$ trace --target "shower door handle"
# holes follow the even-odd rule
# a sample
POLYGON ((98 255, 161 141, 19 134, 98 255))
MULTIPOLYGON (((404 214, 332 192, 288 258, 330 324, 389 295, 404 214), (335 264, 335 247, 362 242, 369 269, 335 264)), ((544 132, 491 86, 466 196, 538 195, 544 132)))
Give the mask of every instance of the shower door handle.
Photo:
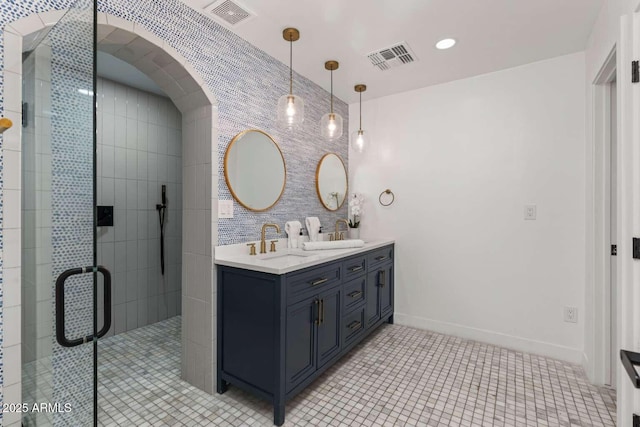
POLYGON ((103 337, 109 330, 111 326, 111 274, 105 267, 101 266, 94 267, 89 267, 75 268, 64 271, 57 279, 55 286, 56 331, 56 339, 59 344, 65 347, 72 347, 80 345, 93 340, 94 336, 93 334, 80 338, 70 340, 65 337, 65 294, 64 289, 65 281, 71 276, 83 274, 100 272, 104 278, 104 323, 103 328, 97 333, 97 338, 103 337))

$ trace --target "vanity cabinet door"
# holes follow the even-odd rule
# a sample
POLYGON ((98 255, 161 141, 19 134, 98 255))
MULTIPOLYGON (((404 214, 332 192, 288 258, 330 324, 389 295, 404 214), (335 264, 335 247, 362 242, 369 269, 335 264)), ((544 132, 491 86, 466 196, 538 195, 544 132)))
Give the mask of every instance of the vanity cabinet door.
POLYGON ((318 317, 319 298, 314 296, 291 306, 287 308, 286 331, 286 391, 288 392, 305 379, 316 371, 317 366, 316 361, 316 324, 318 317))
POLYGON ((365 317, 367 328, 377 322, 381 317, 380 306, 379 277, 380 279, 379 269, 369 273, 367 277, 366 290, 365 317))
POLYGON ((319 297, 320 302, 319 307, 319 323, 317 327, 318 345, 318 357, 317 364, 318 369, 341 351, 341 319, 342 288, 338 287, 320 294, 319 297))
POLYGON ((381 317, 384 317, 393 311, 393 296, 394 292, 393 281, 393 264, 389 264, 380 268, 378 273, 380 298, 380 307, 381 317))

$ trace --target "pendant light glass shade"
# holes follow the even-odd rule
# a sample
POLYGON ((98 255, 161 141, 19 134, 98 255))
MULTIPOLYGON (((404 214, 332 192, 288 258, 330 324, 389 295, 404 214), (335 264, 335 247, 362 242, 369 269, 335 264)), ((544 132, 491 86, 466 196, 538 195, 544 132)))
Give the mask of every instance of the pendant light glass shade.
POLYGON ((304 101, 301 97, 290 94, 288 95, 284 95, 279 98, 277 110, 278 116, 278 123, 284 126, 291 128, 296 126, 302 123, 304 119, 304 101))
POLYGON ((321 122, 321 128, 322 136, 328 140, 332 140, 337 139, 341 137, 343 133, 343 119, 339 114, 335 113, 327 113, 322 117, 321 122))
POLYGON ((290 42, 290 70, 289 93, 280 97, 278 101, 277 110, 277 121, 279 125, 290 129, 299 125, 304 121, 304 102, 302 98, 293 94, 292 48, 293 42, 299 39, 300 35, 299 31, 294 28, 286 28, 283 32, 283 37, 285 40, 290 42))
POLYGON ((343 118, 338 114, 333 111, 333 71, 339 68, 339 63, 336 61, 327 61, 325 64, 325 68, 331 72, 331 97, 330 112, 326 114, 322 117, 320 125, 321 127, 321 133, 323 137, 331 141, 340 138, 343 134, 343 118))
POLYGON ((351 134, 351 146, 354 151, 358 153, 362 153, 368 148, 369 142, 368 133, 362 129, 362 92, 366 91, 366 85, 362 84, 359 84, 354 87, 355 91, 359 93, 360 97, 360 104, 359 102, 360 112, 359 116, 360 120, 359 125, 359 129, 351 134))
POLYGON ((352 133, 351 140, 351 146, 354 151, 358 153, 363 153, 368 146, 368 133, 361 129, 360 129, 352 133))

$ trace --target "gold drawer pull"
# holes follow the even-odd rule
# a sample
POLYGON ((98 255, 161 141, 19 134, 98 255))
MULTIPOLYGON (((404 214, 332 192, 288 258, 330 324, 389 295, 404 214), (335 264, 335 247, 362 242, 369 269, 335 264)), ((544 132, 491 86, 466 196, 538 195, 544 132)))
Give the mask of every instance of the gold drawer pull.
POLYGON ((361 322, 359 321, 355 321, 348 325, 349 330, 350 329, 353 330, 359 328, 361 326, 361 322))
POLYGON ((362 270, 364 268, 361 266, 354 266, 349 268, 350 272, 354 272, 362 270))
POLYGON ((315 286, 328 282, 329 279, 327 278, 323 278, 321 279, 317 279, 311 282, 310 281, 311 286, 315 286))
POLYGON ((385 259, 388 257, 386 256, 379 256, 375 258, 376 261, 380 261, 385 259))
POLYGON ((356 298, 362 295, 362 291, 355 291, 347 295, 352 298, 356 298))

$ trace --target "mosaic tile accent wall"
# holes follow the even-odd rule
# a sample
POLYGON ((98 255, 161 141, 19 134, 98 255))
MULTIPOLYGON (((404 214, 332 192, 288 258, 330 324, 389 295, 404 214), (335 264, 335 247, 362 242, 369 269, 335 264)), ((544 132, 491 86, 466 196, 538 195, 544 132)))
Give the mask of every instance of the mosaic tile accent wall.
MULTIPOLYGON (((175 0, 156 2, 147 0, 136 3, 136 8, 129 8, 129 2, 120 0, 99 1, 99 10, 131 21, 144 24, 145 28, 167 42, 189 61, 201 75, 218 100, 219 124, 218 164, 219 176, 218 196, 220 200, 232 199, 224 180, 222 159, 229 143, 236 134, 248 128, 258 128, 272 135, 282 150, 287 165, 287 185, 280 201, 271 211, 254 214, 235 203, 234 219, 220 219, 218 223, 218 244, 222 245, 258 239, 261 225, 266 222, 274 222, 283 226, 287 220, 303 220, 307 216, 318 216, 326 229, 334 224, 336 219, 347 217, 346 204, 337 212, 330 212, 324 209, 317 198, 315 187, 315 172, 318 160, 328 152, 337 152, 348 165, 348 131, 340 139, 330 143, 320 137, 319 119, 329 110, 329 94, 309 80, 294 74, 294 92, 305 100, 306 116, 302 128, 291 132, 278 129, 275 122, 277 99, 288 91, 288 67, 250 44, 220 25, 175 0)), ((337 99, 334 108, 344 119, 344 129, 349 129, 347 104, 337 99)), ((318 67, 323 67, 324 58, 318 58, 318 67)), ((282 50, 288 50, 287 43, 283 41, 282 50)), ((339 70, 333 77, 341 78, 339 70)))
MULTIPOLYGON (((306 119, 301 129, 294 131, 278 130, 275 123, 277 98, 288 91, 288 67, 248 43, 220 25, 176 0, 157 1, 144 0, 133 3, 126 0, 99 0, 99 11, 114 15, 143 26, 177 50, 199 73, 218 99, 219 125, 219 181, 218 194, 220 199, 231 199, 230 194, 224 181, 221 160, 230 141, 236 133, 248 128, 259 128, 271 134, 280 146, 287 163, 287 186, 283 196, 276 208, 264 213, 251 213, 235 203, 235 218, 219 220, 219 244, 228 244, 258 238, 260 224, 267 222, 275 222, 284 225, 285 220, 303 220, 305 216, 318 216, 325 228, 330 228, 337 218, 346 218, 346 206, 335 212, 326 211, 318 201, 315 191, 315 173, 317 162, 326 152, 337 152, 348 165, 347 132, 340 140, 329 143, 320 138, 319 120, 329 107, 329 93, 300 75, 294 75, 294 92, 305 99, 306 119)), ((0 3, 0 41, 4 25, 34 13, 67 8, 75 2, 67 0, 5 0, 0 3)), ((345 118, 344 128, 348 129, 348 109, 346 103, 336 99, 335 110, 345 118)), ((2 259, 3 239, 0 233, 0 322, 2 322, 2 259)), ((0 116, 3 111, 4 82, 0 73, 0 116)), ((0 149, 0 196, 2 191, 3 173, 3 154, 0 149)), ((0 72, 4 63, 4 46, 0 44, 0 72)), ((68 256, 68 248, 60 247, 60 257, 68 256)), ((74 259, 74 266, 87 260, 74 259)), ((0 197, 0 226, 2 225, 2 209, 0 197)), ((318 67, 322 66, 323 58, 318 58, 318 67)), ((2 333, 0 329, 0 352, 2 347, 2 333)), ((90 245, 90 241, 82 241, 81 245, 90 245)), ((2 360, 0 356, 0 376, 2 373, 2 360)), ((86 218, 79 218, 82 223, 86 222, 86 218)), ((283 50, 288 46, 283 40, 283 50)), ((64 207, 62 198, 59 207, 64 207)))

